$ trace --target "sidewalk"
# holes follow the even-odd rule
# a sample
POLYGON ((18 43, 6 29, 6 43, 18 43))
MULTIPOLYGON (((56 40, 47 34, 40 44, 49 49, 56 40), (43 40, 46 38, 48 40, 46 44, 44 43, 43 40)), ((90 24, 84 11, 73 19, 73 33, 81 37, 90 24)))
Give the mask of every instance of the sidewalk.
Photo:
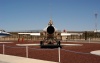
POLYGON ((0 63, 56 63, 58 62, 47 61, 35 59, 28 58, 15 56, 7 55, 0 54, 0 63))

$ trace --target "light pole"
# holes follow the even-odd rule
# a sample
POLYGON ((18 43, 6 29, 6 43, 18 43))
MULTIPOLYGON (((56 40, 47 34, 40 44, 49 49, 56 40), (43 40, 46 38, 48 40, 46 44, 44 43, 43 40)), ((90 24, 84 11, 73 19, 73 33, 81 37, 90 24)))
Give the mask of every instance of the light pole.
POLYGON ((95 32, 97 32, 97 18, 98 14, 96 12, 95 14, 95 32))

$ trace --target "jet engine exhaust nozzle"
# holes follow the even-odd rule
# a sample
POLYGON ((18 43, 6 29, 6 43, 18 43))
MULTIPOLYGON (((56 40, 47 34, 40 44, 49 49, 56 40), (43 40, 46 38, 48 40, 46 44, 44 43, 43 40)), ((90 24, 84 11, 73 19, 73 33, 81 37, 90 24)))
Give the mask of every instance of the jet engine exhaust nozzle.
POLYGON ((55 30, 53 26, 48 26, 47 31, 49 34, 53 34, 55 30))

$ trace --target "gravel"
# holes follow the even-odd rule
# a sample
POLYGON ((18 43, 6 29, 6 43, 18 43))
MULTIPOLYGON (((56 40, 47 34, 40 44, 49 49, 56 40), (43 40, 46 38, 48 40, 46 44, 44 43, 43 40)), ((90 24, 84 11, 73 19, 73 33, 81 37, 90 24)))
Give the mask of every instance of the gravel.
MULTIPOLYGON (((100 63, 100 56, 96 55, 90 54, 90 52, 96 50, 100 50, 100 44, 92 43, 79 43, 69 42, 71 43, 67 42, 62 42, 62 44, 84 44, 81 46, 63 46, 61 50, 61 63, 100 63)), ((41 49, 40 46, 30 46, 28 49, 29 58, 31 58, 45 60, 57 62, 59 61, 58 58, 59 60, 58 55, 58 50, 57 48, 51 49, 46 48, 48 49, 41 49)), ((29 44, 33 43, 32 44, 34 43, 35 44, 40 42, 17 42, 13 43, 5 44, 5 54, 9 55, 13 55, 17 56, 26 57, 26 51, 25 53, 26 49, 26 48, 22 46, 23 47, 19 46, 16 46, 16 44, 25 44, 29 43, 29 44)), ((1 43, 0 46, 0 54, 2 54, 3 48, 1 43)), ((1 63, 2 63, 2 61, 0 62, 1 63)))

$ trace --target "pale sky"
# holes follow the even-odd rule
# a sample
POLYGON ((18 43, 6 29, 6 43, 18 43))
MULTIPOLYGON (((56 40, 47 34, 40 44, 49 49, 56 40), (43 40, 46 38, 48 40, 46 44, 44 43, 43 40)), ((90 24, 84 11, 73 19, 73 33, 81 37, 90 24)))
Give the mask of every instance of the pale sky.
POLYGON ((60 30, 64 30, 65 29, 71 31, 81 31, 94 30, 95 28, 95 21, 96 21, 95 17, 95 13, 99 14, 97 16, 97 29, 99 29, 100 31, 100 0, 0 0, 0 28, 5 30, 8 31, 12 31, 29 30, 40 30, 44 29, 47 25, 52 15, 52 19, 55 27, 60 30))

